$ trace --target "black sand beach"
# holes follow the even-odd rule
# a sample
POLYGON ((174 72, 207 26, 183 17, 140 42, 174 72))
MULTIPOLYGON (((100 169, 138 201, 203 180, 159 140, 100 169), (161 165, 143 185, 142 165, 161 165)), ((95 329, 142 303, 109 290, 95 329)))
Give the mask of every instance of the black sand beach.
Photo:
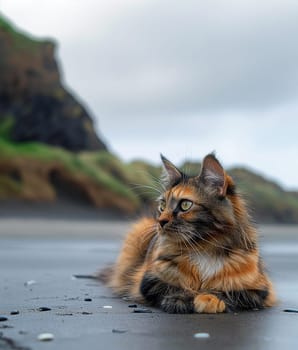
POLYGON ((298 226, 261 226, 261 245, 265 262, 275 283, 280 302, 275 308, 269 310, 217 315, 170 315, 153 308, 151 313, 136 313, 130 302, 114 297, 109 290, 95 280, 86 278, 75 278, 74 275, 90 275, 101 267, 114 260, 120 247, 122 238, 129 227, 130 223, 126 221, 108 220, 99 220, 94 217, 85 218, 61 216, 57 218, 41 216, 34 218, 30 216, 6 217, 2 215, 0 241, 0 317, 4 317, 0 324, 0 349, 121 349, 195 349, 199 348, 216 350, 217 349, 295 349, 298 343, 298 313, 283 312, 284 309, 298 308, 298 226), (44 343, 36 338, 42 333, 51 333, 55 338, 44 343), (208 333, 209 337, 199 338, 194 336, 198 333, 208 333))

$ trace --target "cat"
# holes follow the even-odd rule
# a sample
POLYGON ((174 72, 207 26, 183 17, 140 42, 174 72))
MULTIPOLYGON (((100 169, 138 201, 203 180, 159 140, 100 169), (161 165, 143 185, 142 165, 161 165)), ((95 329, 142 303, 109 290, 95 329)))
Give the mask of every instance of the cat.
POLYGON ((169 313, 220 313, 263 308, 273 306, 276 301, 272 284, 265 272, 259 253, 256 230, 252 224, 245 205, 231 177, 227 174, 214 154, 207 154, 202 163, 200 174, 192 177, 185 174, 161 154, 164 171, 162 180, 163 191, 158 200, 158 212, 155 218, 146 217, 138 221, 127 236, 117 261, 113 266, 102 271, 100 278, 107 283, 117 295, 127 297, 137 302, 159 307, 169 313))

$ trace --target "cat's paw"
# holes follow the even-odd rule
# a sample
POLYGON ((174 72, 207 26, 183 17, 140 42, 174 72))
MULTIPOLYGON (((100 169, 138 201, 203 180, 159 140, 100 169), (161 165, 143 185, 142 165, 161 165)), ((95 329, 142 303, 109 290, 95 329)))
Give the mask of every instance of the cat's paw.
POLYGON ((170 296, 164 296, 161 302, 161 309, 168 313, 177 313, 181 314, 192 313, 194 312, 193 298, 180 296, 181 295, 174 295, 170 296))
POLYGON ((225 303, 214 295, 212 294, 200 294, 194 297, 194 311, 198 313, 221 313, 225 311, 226 307, 225 303))

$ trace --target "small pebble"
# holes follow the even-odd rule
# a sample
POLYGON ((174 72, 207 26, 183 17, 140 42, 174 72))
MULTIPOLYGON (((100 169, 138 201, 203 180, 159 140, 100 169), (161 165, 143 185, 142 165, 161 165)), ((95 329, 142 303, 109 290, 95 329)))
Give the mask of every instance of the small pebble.
POLYGON ((92 300, 91 298, 85 298, 84 301, 89 302, 93 301, 92 300))
POLYGON ((4 322, 8 320, 6 317, 0 316, 0 322, 4 322))
POLYGON ((85 275, 77 274, 72 276, 76 279, 96 279, 98 278, 94 275, 85 275))
POLYGON ((10 312, 10 315, 18 315, 19 313, 19 311, 18 310, 14 310, 10 312))
POLYGON ((13 326, 5 324, 1 325, 0 324, 0 329, 6 329, 13 328, 13 326))
POLYGON ((283 312, 294 313, 298 313, 298 309, 293 308, 289 308, 282 311, 285 311, 283 312))
POLYGON ((33 285, 37 283, 35 280, 28 280, 30 281, 26 281, 24 284, 25 286, 29 286, 33 285))
POLYGON ((129 304, 128 307, 131 308, 137 308, 137 304, 129 304))
POLYGON ((112 309, 112 306, 108 305, 104 305, 106 306, 103 306, 103 308, 108 309, 112 309))
POLYGON ((49 311, 52 309, 48 307, 39 307, 37 310, 41 312, 45 311, 49 311))
POLYGON ((134 308, 133 312, 136 313, 152 313, 152 310, 145 308, 134 308))
POLYGON ((194 336, 194 338, 198 338, 205 339, 210 338, 210 337, 209 333, 195 333, 194 336))
POLYGON ((41 333, 43 334, 39 334, 37 338, 40 341, 52 341, 54 339, 54 335, 51 333, 41 333))
POLYGON ((116 333, 120 334, 125 333, 128 331, 126 330, 116 329, 112 329, 112 333, 116 333))

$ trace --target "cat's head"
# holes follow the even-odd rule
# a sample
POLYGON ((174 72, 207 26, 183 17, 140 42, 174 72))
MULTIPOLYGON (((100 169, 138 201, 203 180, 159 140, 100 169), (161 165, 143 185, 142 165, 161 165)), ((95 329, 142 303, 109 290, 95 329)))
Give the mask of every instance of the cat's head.
POLYGON ((224 245, 234 245, 239 237, 239 245, 241 240, 236 231, 241 231, 241 225, 247 225, 248 218, 245 207, 240 197, 236 192, 234 183, 231 177, 227 174, 214 154, 208 154, 203 160, 200 172, 195 176, 189 176, 184 173, 168 160, 161 155, 164 169, 162 181, 164 186, 164 191, 158 200, 158 213, 157 218, 159 234, 174 240, 186 241, 191 245, 195 245, 199 243, 210 243, 224 245))

